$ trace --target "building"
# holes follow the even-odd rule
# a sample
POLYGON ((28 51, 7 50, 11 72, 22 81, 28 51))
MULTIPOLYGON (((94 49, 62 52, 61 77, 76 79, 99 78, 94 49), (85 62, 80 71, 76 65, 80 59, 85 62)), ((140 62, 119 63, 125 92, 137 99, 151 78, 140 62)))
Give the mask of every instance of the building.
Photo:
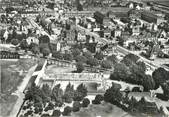
POLYGON ((68 17, 79 17, 84 16, 89 17, 93 17, 94 13, 94 11, 67 11, 66 13, 65 11, 65 16, 68 17))
POLYGON ((107 29, 104 30, 104 37, 107 38, 111 37, 111 33, 112 31, 111 30, 107 28, 107 29))
POLYGON ((114 17, 115 16, 119 18, 124 18, 128 17, 128 12, 132 9, 125 7, 114 7, 112 8, 107 8, 109 9, 108 13, 109 17, 114 17))
POLYGON ((153 3, 153 9, 158 10, 156 11, 160 11, 164 13, 169 14, 169 1, 165 0, 167 1, 158 1, 153 3))
POLYGON ((140 26, 133 26, 132 31, 132 35, 138 36, 140 33, 140 26))
POLYGON ((109 26, 111 21, 110 18, 106 17, 104 17, 103 20, 103 25, 108 27, 109 26))
POLYGON ((156 15, 154 13, 147 11, 143 11, 141 14, 141 19, 146 21, 150 23, 154 23, 158 25, 159 24, 163 22, 164 22, 164 18, 156 15))
POLYGON ((21 13, 21 17, 36 16, 40 15, 39 14, 39 12, 37 11, 24 11, 22 12, 21 13))
POLYGON ((128 14, 131 19, 140 19, 141 17, 141 12, 139 10, 135 10, 133 9, 129 11, 128 14))
POLYGON ((130 32, 128 31, 122 31, 121 33, 121 37, 125 39, 129 38, 130 36, 130 32))
POLYGON ((116 29, 113 31, 112 32, 113 37, 117 38, 115 37, 121 37, 122 33, 123 32, 119 29, 116 29))
POLYGON ((98 11, 97 10, 94 14, 94 18, 95 18, 97 23, 102 24, 103 24, 103 20, 105 17, 105 15, 98 11))
POLYGON ((39 43, 38 37, 37 39, 35 36, 31 36, 26 39, 26 40, 29 45, 32 43, 40 44, 39 43))

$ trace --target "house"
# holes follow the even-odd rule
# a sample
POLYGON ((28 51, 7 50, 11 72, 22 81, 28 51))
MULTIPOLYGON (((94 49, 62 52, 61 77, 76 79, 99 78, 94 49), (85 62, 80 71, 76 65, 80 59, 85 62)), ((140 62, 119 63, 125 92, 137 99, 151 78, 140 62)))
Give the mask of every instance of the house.
POLYGON ((122 31, 121 33, 121 37, 125 39, 129 37, 130 36, 130 32, 128 31, 122 31))
POLYGON ((22 11, 21 13, 21 17, 36 16, 40 15, 39 14, 39 12, 35 11, 22 11))
POLYGON ((50 43, 50 48, 52 52, 60 51, 61 49, 61 43, 59 42, 55 43, 50 43))
POLYGON ((133 26, 132 31, 132 35, 138 36, 140 33, 140 26, 133 26))
POLYGON ((29 36, 26 40, 29 46, 32 42, 33 43, 39 44, 39 42, 38 37, 37 39, 35 35, 31 35, 33 36, 29 36))
POLYGON ((117 37, 121 37, 122 33, 123 32, 119 29, 114 29, 116 30, 112 31, 112 36, 116 38, 117 37))
POLYGON ((103 25, 108 27, 110 25, 110 21, 111 22, 109 17, 104 17, 103 20, 103 25))
POLYGON ((128 7, 132 9, 134 8, 134 4, 132 3, 133 2, 129 3, 128 7))
POLYGON ((77 38, 78 36, 77 40, 83 42, 86 40, 86 35, 84 34, 78 33, 78 34, 77 38))
POLYGON ((159 35, 158 33, 158 38, 166 38, 167 36, 167 32, 164 30, 160 30, 159 35))
POLYGON ((5 11, 0 9, 0 16, 3 15, 7 14, 6 13, 5 11))
POLYGON ((88 50, 93 53, 97 52, 96 51, 96 49, 97 43, 93 42, 94 43, 86 43, 85 45, 87 49, 88 50))
POLYGON ((111 37, 111 30, 107 28, 104 30, 104 37, 107 38, 111 37))
POLYGON ((115 14, 114 14, 110 11, 107 12, 107 17, 109 17, 111 19, 115 19, 116 18, 115 14))

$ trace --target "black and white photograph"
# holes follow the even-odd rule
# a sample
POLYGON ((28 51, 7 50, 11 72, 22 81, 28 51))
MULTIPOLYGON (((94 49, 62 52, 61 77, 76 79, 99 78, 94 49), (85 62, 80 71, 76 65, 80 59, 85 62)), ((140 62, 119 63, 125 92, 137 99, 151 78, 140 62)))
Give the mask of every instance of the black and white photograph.
POLYGON ((169 0, 0 0, 0 117, 169 117, 169 0))

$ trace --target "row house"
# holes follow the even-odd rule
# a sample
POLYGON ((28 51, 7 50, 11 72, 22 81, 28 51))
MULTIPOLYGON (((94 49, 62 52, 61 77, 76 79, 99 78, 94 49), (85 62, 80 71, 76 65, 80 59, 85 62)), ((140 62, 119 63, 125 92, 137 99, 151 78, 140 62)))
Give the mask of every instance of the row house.
POLYGON ((81 16, 89 17, 93 17, 94 13, 94 11, 69 11, 65 13, 65 16, 68 17, 83 17, 81 16))
POLYGON ((141 12, 141 19, 146 21, 150 23, 154 23, 158 25, 163 22, 164 22, 164 18, 156 15, 156 14, 153 13, 148 11, 145 11, 141 12))

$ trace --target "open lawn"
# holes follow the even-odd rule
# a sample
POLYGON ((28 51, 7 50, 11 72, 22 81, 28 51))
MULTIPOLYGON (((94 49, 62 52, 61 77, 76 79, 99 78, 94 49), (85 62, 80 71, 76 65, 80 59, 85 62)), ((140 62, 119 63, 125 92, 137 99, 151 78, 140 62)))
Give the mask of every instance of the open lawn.
POLYGON ((20 59, 18 60, 0 60, 0 64, 1 68, 0 73, 1 77, 1 85, 0 100, 0 104, 2 108, 1 109, 0 116, 8 116, 14 105, 15 104, 18 97, 11 94, 17 90, 17 88, 20 84, 27 73, 27 72, 35 63, 34 61, 27 59, 20 59))
POLYGON ((47 66, 47 69, 45 70, 46 74, 50 74, 59 73, 70 73, 76 70, 77 69, 75 69, 71 67, 59 67, 56 65, 51 65, 47 66))
POLYGON ((1 93, 9 93, 9 94, 13 92, 17 89, 17 87, 21 82, 22 80, 25 76, 27 72, 30 68, 31 67, 35 64, 34 61, 27 59, 20 59, 16 61, 10 61, 2 60, 0 61, 1 69, 0 73, 1 75, 1 93))
POLYGON ((121 109, 116 106, 113 105, 109 103, 102 103, 104 104, 96 105, 91 105, 87 108, 82 108, 79 112, 73 113, 71 117, 132 117, 132 116, 125 112, 121 109))

